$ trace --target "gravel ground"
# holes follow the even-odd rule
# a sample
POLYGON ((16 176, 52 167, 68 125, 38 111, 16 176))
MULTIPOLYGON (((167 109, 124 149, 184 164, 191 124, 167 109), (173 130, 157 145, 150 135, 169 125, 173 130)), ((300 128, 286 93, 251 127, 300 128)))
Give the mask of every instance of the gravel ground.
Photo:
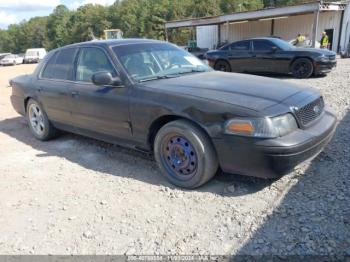
POLYGON ((51 142, 40 142, 34 139, 29 132, 25 120, 14 112, 9 101, 11 89, 7 87, 7 80, 16 75, 33 71, 33 65, 0 68, 0 254, 275 254, 279 255, 312 254, 350 254, 350 195, 349 191, 350 177, 350 127, 349 105, 350 101, 350 59, 339 61, 338 67, 326 77, 301 80, 282 77, 283 81, 307 84, 321 90, 327 103, 337 115, 340 121, 336 136, 324 152, 311 162, 303 164, 290 174, 276 181, 271 181, 231 175, 220 175, 203 187, 192 191, 175 188, 161 177, 154 161, 145 155, 126 149, 68 133, 51 142))

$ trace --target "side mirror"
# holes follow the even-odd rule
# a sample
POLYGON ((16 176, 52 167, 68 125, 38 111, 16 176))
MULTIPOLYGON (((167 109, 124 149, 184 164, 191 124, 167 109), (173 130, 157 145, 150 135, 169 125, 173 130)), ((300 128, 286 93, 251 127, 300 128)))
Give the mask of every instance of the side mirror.
POLYGON ((271 48, 271 52, 274 53, 279 49, 275 46, 274 46, 272 47, 271 48))
POLYGON ((122 82, 120 78, 118 77, 112 77, 111 73, 107 72, 98 72, 92 75, 92 81, 95 85, 102 86, 109 86, 118 87, 122 86, 122 82))

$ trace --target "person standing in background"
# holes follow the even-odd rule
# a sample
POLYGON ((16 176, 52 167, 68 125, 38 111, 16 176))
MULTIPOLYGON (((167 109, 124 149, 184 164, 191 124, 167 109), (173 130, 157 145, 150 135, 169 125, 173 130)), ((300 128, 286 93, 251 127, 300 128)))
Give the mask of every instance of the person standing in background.
POLYGON ((322 37, 320 43, 321 44, 321 48, 328 48, 329 40, 329 39, 325 31, 322 33, 322 37))
POLYGON ((305 36, 299 33, 297 37, 294 45, 297 46, 302 46, 306 39, 305 36))

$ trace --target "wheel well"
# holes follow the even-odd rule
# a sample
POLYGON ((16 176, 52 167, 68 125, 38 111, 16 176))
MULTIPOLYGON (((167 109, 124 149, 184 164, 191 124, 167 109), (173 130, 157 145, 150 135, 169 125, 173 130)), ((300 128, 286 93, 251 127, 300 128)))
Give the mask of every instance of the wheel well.
POLYGON ((148 137, 148 142, 152 150, 153 150, 154 142, 156 136, 158 132, 162 127, 170 122, 178 120, 185 120, 189 121, 195 125, 203 131, 209 137, 210 137, 207 131, 197 123, 185 117, 173 115, 167 115, 160 117, 154 121, 151 125, 148 137))
POLYGON ((222 62, 228 63, 227 64, 231 70, 231 66, 230 63, 226 60, 221 58, 219 59, 214 63, 214 67, 215 67, 217 63, 222 62))
POLYGON ((28 102, 31 98, 32 97, 27 97, 26 99, 25 97, 24 104, 24 109, 26 113, 27 110, 27 106, 28 102))
MULTIPOLYGON (((313 66, 314 67, 314 60, 312 58, 308 57, 300 56, 302 57, 295 57, 291 62, 289 68, 290 72, 292 70, 292 66, 294 62, 298 59, 306 59, 310 60, 313 66)), ((313 67, 313 71, 314 69, 313 67)))
POLYGON ((155 120, 151 125, 149 130, 148 141, 149 144, 152 149, 153 149, 154 142, 156 135, 161 128, 168 123, 173 121, 181 119, 186 119, 181 117, 173 115, 165 115, 167 116, 163 116, 155 120))

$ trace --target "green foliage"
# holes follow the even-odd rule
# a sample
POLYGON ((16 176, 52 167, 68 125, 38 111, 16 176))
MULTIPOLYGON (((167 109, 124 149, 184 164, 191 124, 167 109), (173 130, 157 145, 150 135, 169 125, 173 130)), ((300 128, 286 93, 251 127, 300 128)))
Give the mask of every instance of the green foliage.
POLYGON ((220 3, 220 7, 223 12, 224 13, 241 12, 245 11, 254 10, 260 9, 264 7, 263 1, 261 0, 221 0, 220 3))
MULTIPOLYGON (((0 30, 0 52, 23 53, 27 48, 43 47, 49 50, 72 43, 90 40, 94 37, 99 38, 103 37, 103 30, 120 28, 124 33, 124 37, 150 38, 157 39, 165 39, 164 25, 165 21, 196 17, 202 17, 234 12, 253 10, 259 9, 268 6, 278 6, 305 2, 305 0, 116 0, 113 5, 106 7, 99 5, 88 4, 81 7, 74 11, 70 10, 65 5, 58 5, 50 15, 45 17, 36 17, 15 25, 10 25, 7 30, 0 30)), ((180 28, 182 29, 172 30, 169 36, 170 41, 183 45, 187 44, 187 40, 193 38, 195 31, 191 28, 180 28)))
POLYGON ((98 37, 103 36, 104 30, 110 28, 111 22, 107 20, 107 14, 108 16, 107 8, 100 5, 87 4, 81 7, 75 12, 71 15, 70 20, 68 24, 68 28, 70 28, 69 37, 67 38, 70 43, 80 42, 90 40, 92 39, 92 36, 98 37))

